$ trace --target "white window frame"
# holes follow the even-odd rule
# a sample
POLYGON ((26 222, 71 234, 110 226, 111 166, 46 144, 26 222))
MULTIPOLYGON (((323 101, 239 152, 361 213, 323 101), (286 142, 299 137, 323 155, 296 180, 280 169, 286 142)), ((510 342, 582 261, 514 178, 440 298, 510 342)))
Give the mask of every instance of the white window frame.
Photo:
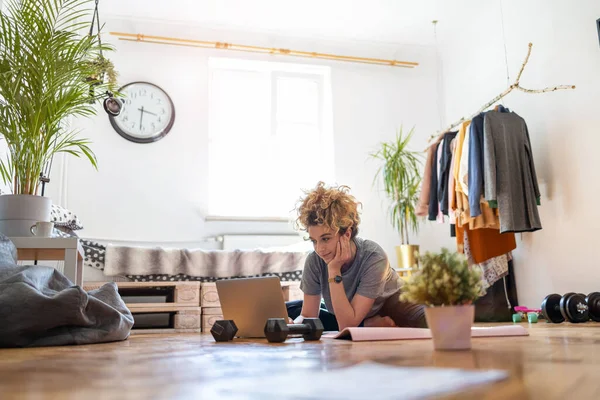
MULTIPOLYGON (((212 96, 213 86, 213 75, 215 70, 225 70, 266 72, 270 73, 271 97, 271 111, 270 128, 271 136, 276 136, 278 127, 277 114, 277 80, 282 77, 313 79, 318 85, 318 95, 320 106, 318 111, 319 145, 328 156, 323 162, 323 170, 330 171, 324 175, 323 180, 328 181, 334 181, 334 163, 332 115, 326 115, 332 113, 331 100, 331 74, 330 67, 313 65, 250 60, 221 57, 209 57, 209 95, 212 96), (244 64, 252 68, 242 68, 244 64)), ((207 209, 208 213, 206 221, 259 221, 286 222, 290 220, 291 215, 263 215, 259 216, 240 215, 234 212, 216 214, 211 208, 211 194, 209 189, 207 209)), ((209 144, 209 171, 208 184, 210 188, 213 177, 211 157, 210 151, 215 130, 211 116, 213 104, 209 97, 209 130, 208 134, 209 144)), ((290 208, 292 208, 297 198, 290 199, 290 208)), ((308 189, 304 187, 299 189, 308 189)))

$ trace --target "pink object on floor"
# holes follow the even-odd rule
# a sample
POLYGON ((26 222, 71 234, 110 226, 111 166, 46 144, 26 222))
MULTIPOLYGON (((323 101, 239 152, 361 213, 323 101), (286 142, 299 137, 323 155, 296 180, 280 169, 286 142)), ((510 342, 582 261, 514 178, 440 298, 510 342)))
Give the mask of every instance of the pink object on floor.
MULTIPOLYGON (((346 328, 339 332, 328 332, 323 334, 321 338, 338 339, 348 339, 354 341, 375 341, 392 340, 431 339, 431 333, 429 329, 423 328, 379 327, 354 327, 346 328)), ((528 336, 529 334, 525 328, 519 325, 504 325, 506 326, 484 327, 472 327, 471 330, 472 337, 495 337, 518 336, 528 336)))
POLYGON ((520 306, 515 306, 514 308, 515 312, 540 312, 543 310, 539 309, 529 309, 528 307, 520 306))

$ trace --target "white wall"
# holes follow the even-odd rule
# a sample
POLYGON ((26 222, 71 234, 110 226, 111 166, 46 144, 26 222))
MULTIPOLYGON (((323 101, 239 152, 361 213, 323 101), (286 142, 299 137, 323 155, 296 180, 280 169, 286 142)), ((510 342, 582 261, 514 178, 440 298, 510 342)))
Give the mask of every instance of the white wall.
POLYGON ((525 57, 528 43, 533 42, 532 54, 521 81, 522 87, 535 88, 565 84, 577 85, 576 90, 541 94, 525 94, 517 91, 505 98, 505 105, 521 115, 528 123, 539 181, 542 185, 542 205, 539 209, 544 230, 518 235, 514 262, 520 303, 532 307, 539 307, 545 296, 553 292, 562 294, 573 291, 586 293, 599 290, 600 270, 597 260, 600 185, 597 178, 600 137, 600 50, 595 22, 600 16, 600 2, 596 0, 562 1, 558 0, 485 2, 471 0, 454 2, 455 9, 463 9, 462 18, 440 21, 438 35, 440 39, 443 63, 445 116, 447 124, 471 113, 507 87, 501 24, 500 3, 503 9, 510 76, 513 81, 525 57))
MULTIPOLYGON (((120 84, 136 80, 147 80, 164 88, 174 100, 177 115, 174 127, 166 138, 154 144, 139 145, 123 140, 110 126, 107 116, 101 111, 96 118, 82 122, 84 136, 91 138, 99 163, 99 171, 95 171, 86 161, 69 157, 62 175, 60 162, 55 165, 50 193, 55 200, 77 213, 85 226, 82 237, 135 241, 191 241, 213 235, 227 233, 283 233, 293 231, 287 223, 242 223, 208 222, 204 220, 207 201, 207 128, 208 124, 207 63, 209 55, 235 56, 269 60, 269 56, 118 41, 113 37, 105 35, 103 40, 112 40, 118 51, 110 55, 120 74, 120 84)), ((245 32, 203 30, 182 25, 169 25, 115 19, 106 21, 105 31, 120 31, 234 42, 373 57, 402 59, 422 63, 416 70, 346 63, 320 62, 332 66, 335 156, 337 183, 349 185, 363 205, 362 236, 379 241, 395 263, 394 246, 399 244, 398 236, 389 223, 385 199, 370 186, 378 164, 368 159, 368 153, 374 150, 379 141, 392 139, 401 123, 405 128, 416 127, 417 133, 415 148, 424 148, 426 136, 439 128, 435 55, 432 47, 405 47, 364 43, 326 42, 245 32)), ((426 226, 422 245, 432 247, 440 245, 438 239, 449 235, 426 226)), ((312 60, 278 57, 277 62, 316 62, 312 60)), ((291 155, 306 162, 320 162, 305 154, 291 155)), ((240 193, 240 201, 245 196, 261 194, 240 193)), ((297 199, 290 199, 290 209, 294 206, 297 199)))

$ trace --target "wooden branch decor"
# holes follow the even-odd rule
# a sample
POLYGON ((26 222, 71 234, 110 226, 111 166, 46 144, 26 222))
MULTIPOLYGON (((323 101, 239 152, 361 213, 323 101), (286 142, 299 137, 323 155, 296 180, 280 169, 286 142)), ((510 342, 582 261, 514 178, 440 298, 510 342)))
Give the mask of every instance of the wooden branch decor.
POLYGON ((465 121, 471 120, 497 102, 515 89, 528 93, 543 93, 552 92, 557 90, 576 89, 576 85, 564 85, 549 87, 542 89, 527 89, 520 86, 520 80, 523 72, 530 58, 532 47, 532 43, 529 43, 528 48, 528 52, 526 57, 517 76, 516 81, 501 93, 488 102, 476 112, 466 118, 464 117, 452 124, 440 133, 431 136, 428 141, 428 143, 456 127, 465 121))

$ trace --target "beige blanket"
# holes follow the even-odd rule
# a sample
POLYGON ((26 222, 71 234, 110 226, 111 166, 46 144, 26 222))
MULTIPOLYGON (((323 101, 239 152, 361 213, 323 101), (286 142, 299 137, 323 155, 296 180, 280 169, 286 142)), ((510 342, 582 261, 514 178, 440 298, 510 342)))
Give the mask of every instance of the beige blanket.
POLYGON ((154 248, 107 245, 106 250, 104 274, 108 276, 141 275, 153 275, 157 274, 174 275, 182 274, 191 276, 225 278, 235 276, 247 276, 298 271, 303 269, 305 260, 309 253, 302 251, 275 251, 261 250, 245 251, 237 250, 231 251, 217 250, 187 249, 152 247, 154 248))

